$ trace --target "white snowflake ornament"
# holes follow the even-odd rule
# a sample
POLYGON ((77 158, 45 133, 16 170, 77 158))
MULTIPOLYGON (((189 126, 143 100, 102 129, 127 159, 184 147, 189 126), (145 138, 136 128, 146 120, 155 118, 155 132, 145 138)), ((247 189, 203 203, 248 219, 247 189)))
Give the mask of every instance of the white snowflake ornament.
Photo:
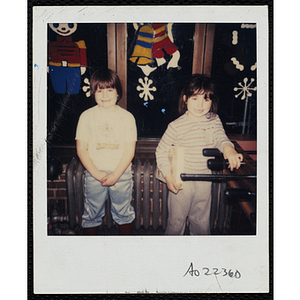
POLYGON ((256 91, 257 89, 257 87, 250 87, 251 85, 255 80, 254 78, 251 78, 249 85, 248 83, 247 85, 248 79, 246 76, 243 81, 244 83, 244 85, 240 82, 237 84, 241 87, 236 87, 235 86, 234 91, 240 91, 239 93, 234 96, 237 98, 242 94, 241 100, 245 100, 246 97, 251 97, 252 95, 251 91, 256 91))
POLYGON ((136 87, 137 91, 142 91, 139 95, 140 98, 144 98, 144 101, 148 101, 148 97, 151 101, 152 99, 153 101, 154 97, 151 93, 152 91, 154 92, 156 91, 156 87, 150 87, 153 82, 151 79, 149 81, 148 77, 145 77, 144 80, 144 82, 142 78, 139 78, 138 82, 142 85, 141 86, 139 85, 136 87))

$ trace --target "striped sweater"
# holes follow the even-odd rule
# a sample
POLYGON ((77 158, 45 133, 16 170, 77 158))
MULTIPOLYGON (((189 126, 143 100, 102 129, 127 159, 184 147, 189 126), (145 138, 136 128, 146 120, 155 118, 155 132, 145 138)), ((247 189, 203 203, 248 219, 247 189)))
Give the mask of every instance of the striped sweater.
POLYGON ((220 119, 217 115, 209 119, 205 116, 198 119, 192 118, 186 113, 169 124, 156 149, 156 153, 157 165, 164 176, 171 173, 170 164, 168 160, 168 155, 171 145, 184 147, 184 172, 203 173, 208 171, 207 162, 208 157, 203 157, 202 150, 205 148, 217 148, 222 152, 225 145, 233 145, 226 135, 220 119))

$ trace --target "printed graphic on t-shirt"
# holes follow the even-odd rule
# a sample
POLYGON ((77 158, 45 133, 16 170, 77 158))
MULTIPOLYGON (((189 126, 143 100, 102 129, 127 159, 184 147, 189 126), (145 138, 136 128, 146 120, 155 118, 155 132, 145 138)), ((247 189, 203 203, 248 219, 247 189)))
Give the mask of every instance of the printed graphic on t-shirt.
POLYGON ((115 124, 111 124, 107 122, 99 124, 98 129, 98 136, 96 149, 98 150, 103 149, 117 149, 119 148, 119 144, 117 140, 117 132, 115 124))

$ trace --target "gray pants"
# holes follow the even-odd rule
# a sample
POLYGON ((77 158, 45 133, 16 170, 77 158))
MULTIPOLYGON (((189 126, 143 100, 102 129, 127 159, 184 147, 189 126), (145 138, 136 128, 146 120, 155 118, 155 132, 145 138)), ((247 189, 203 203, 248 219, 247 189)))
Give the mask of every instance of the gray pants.
POLYGON ((188 216, 190 233, 192 235, 210 235, 210 220, 211 198, 211 182, 199 181, 186 181, 182 190, 175 194, 169 191, 168 204, 168 209, 169 213, 167 226, 165 234, 168 235, 183 235, 185 229, 186 219, 188 216))

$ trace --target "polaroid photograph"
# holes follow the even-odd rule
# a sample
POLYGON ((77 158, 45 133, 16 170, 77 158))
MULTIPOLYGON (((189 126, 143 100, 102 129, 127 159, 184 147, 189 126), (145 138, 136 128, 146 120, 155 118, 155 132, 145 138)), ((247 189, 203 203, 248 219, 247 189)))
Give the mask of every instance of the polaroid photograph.
POLYGON ((269 133, 270 129, 269 92, 269 18, 267 5, 223 6, 32 6, 32 131, 33 137, 32 242, 33 254, 32 285, 34 294, 166 294, 170 293, 201 294, 262 294, 270 292, 270 240, 269 133))

